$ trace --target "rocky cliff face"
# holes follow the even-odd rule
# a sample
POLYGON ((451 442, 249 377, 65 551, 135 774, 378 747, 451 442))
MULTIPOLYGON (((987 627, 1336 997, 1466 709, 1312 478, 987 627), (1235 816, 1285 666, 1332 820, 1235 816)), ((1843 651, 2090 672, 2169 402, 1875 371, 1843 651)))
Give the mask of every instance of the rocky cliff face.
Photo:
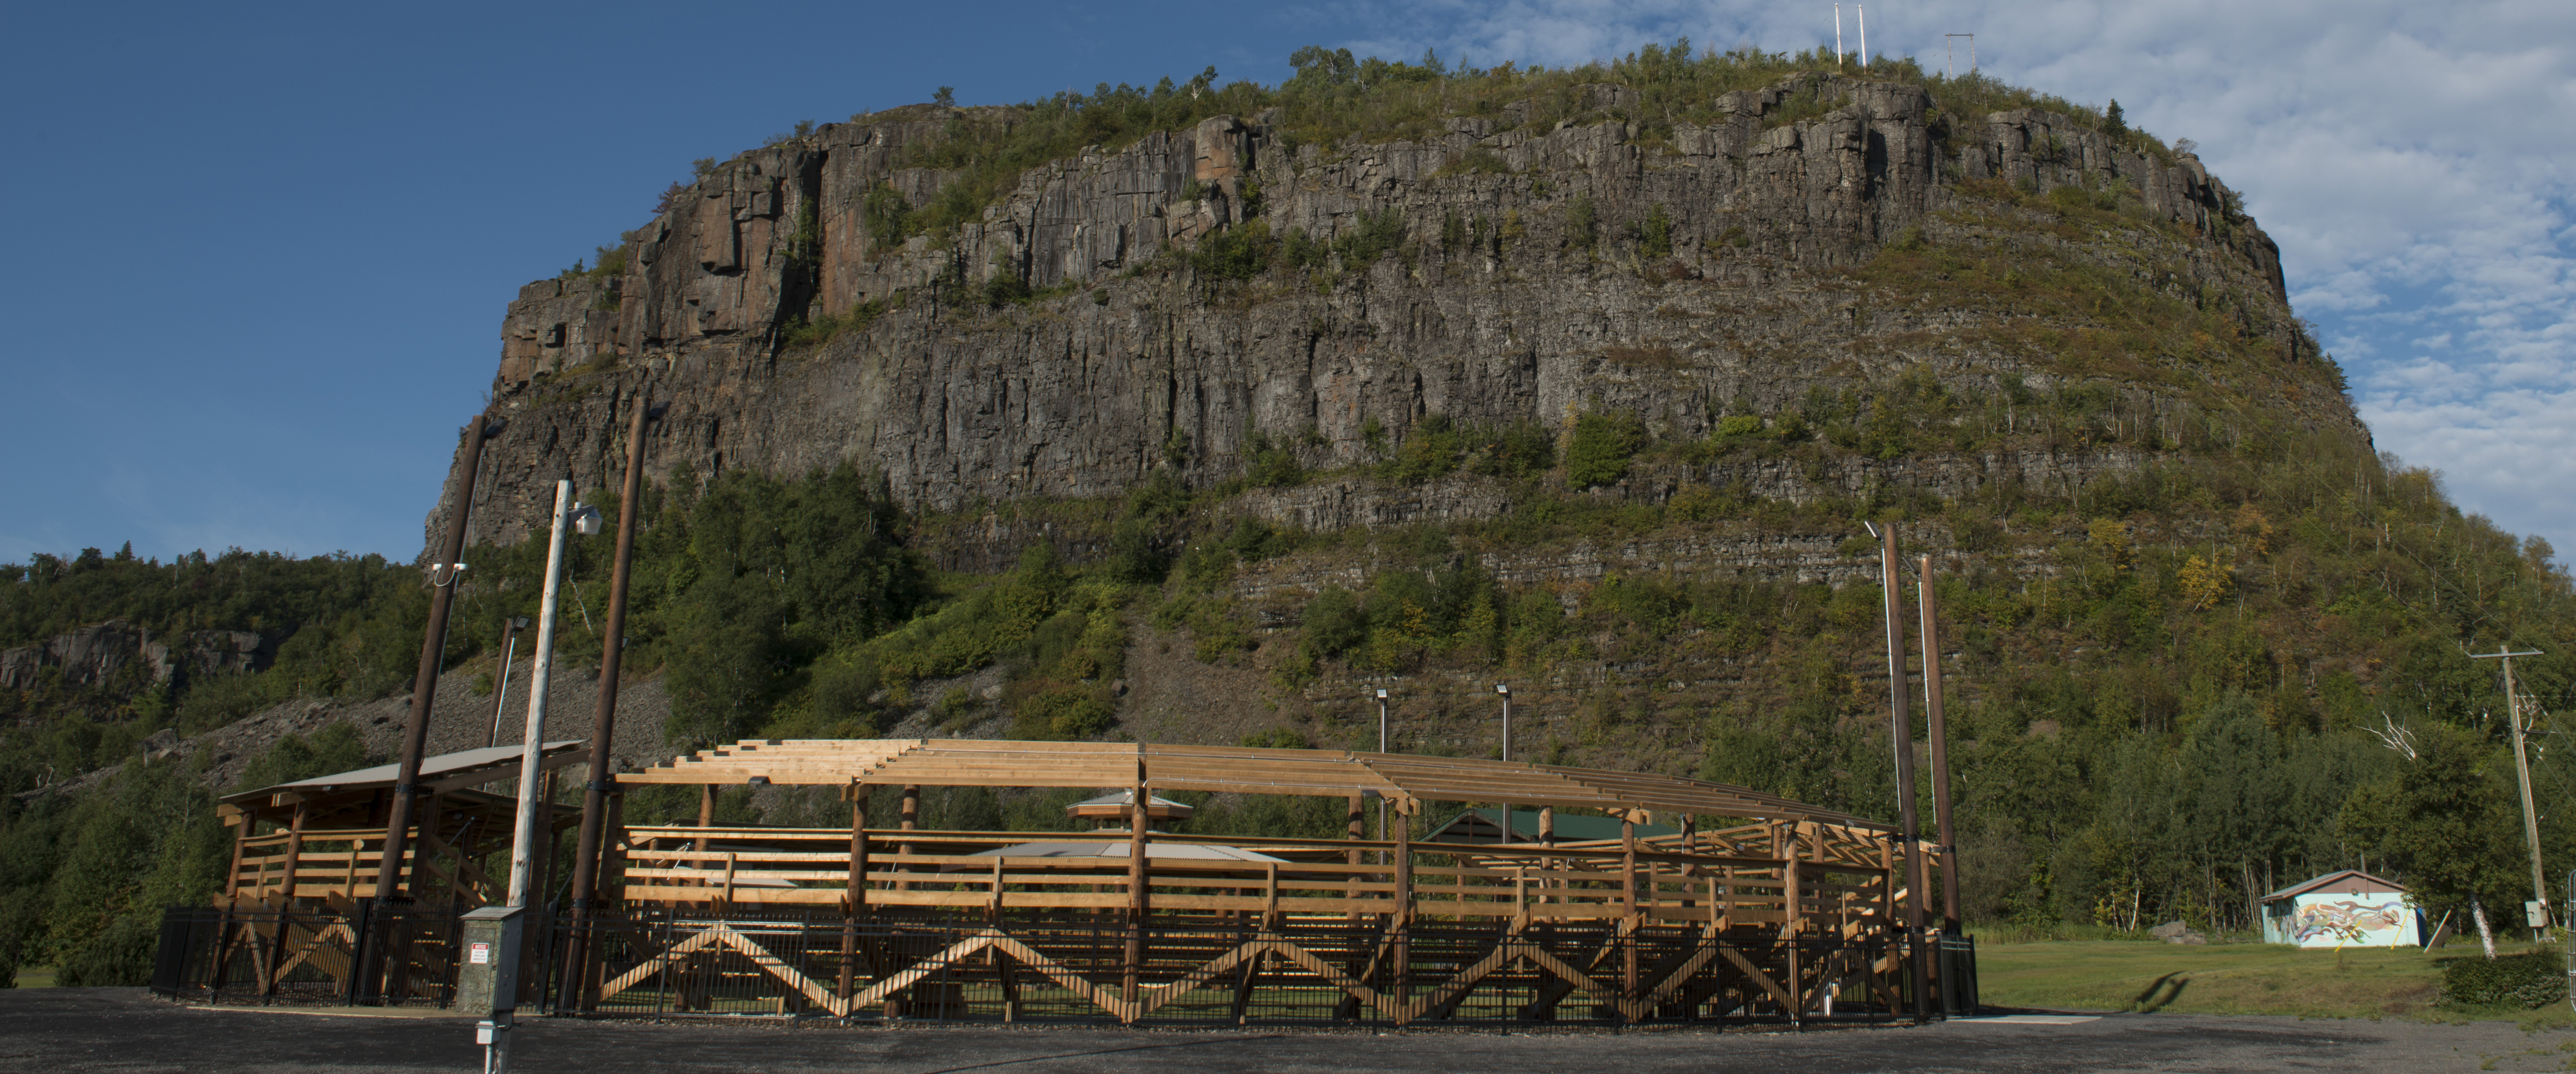
MULTIPOLYGON (((861 204, 884 185, 923 205, 951 174, 900 166, 906 145, 946 136, 948 115, 840 125, 734 158, 636 235, 622 276, 536 281, 508 309, 494 391, 510 426, 490 448, 476 510, 478 539, 515 541, 543 524, 555 478, 612 488, 622 459, 623 409, 640 386, 669 410, 648 428, 650 470, 800 472, 845 461, 885 474, 901 499, 931 511, 1025 498, 1114 496, 1160 465, 1201 484, 1240 474, 1254 433, 1289 442, 1309 469, 1364 461, 1435 413, 1463 423, 1566 422, 1576 411, 1625 411, 1664 436, 1703 436, 1723 412, 1773 413, 1821 388, 1863 388, 1912 372, 1964 391, 2047 386, 2070 375, 2044 353, 1980 342, 1999 319, 1905 300, 1849 276, 1889 243, 1977 240, 1986 226, 1949 211, 1977 190, 2126 189, 2163 238, 2092 243, 2060 233, 2032 241, 2157 293, 2229 305, 2235 326, 2295 362, 2305 342, 2287 308, 2276 249, 2195 159, 2134 153, 2068 117, 2033 110, 1994 113, 1976 130, 1935 130, 1932 101, 1917 87, 1812 75, 1722 99, 1726 121, 1643 138, 1624 87, 1584 86, 1592 111, 1541 131, 1522 107, 1448 121, 1441 137, 1384 144, 1291 145, 1275 114, 1218 118, 1029 170, 1014 193, 953 234, 879 245, 861 204), (1327 241, 1384 227, 1400 220, 1402 250, 1363 264, 1221 284, 1184 267, 1182 255, 1223 229, 1260 225, 1327 241), (874 302, 883 312, 819 346, 788 347, 790 328, 874 302), (980 284, 1002 274, 1040 290, 1039 302, 988 309, 980 284), (1782 122, 1783 105, 1805 93, 1837 105, 1812 119, 1782 122)), ((1739 461, 1613 493, 1654 497, 1696 480, 1797 499, 1895 483, 1951 495, 1997 478, 2068 487, 2137 465, 2136 448, 2078 443, 2034 450, 1859 455, 1807 466, 1739 461)), ((1490 487, 1437 497, 1350 480, 1251 498, 1246 508, 1298 525, 1384 524, 1508 511, 1508 498, 1490 487)), ((2107 384, 2129 421, 2165 421, 2193 406, 2186 389, 2131 379, 2107 384)), ((2264 398, 2288 420, 2365 435, 2341 396, 2288 389, 2264 398)), ((454 480, 424 530, 442 528, 454 480)))
POLYGON ((157 684, 177 675, 192 678, 227 672, 235 673, 264 670, 274 658, 278 639, 257 633, 237 631, 199 631, 159 639, 123 620, 112 620, 55 636, 45 644, 0 650, 0 689, 34 689, 48 668, 56 669, 65 684, 91 686, 107 684, 123 673, 139 670, 157 684))

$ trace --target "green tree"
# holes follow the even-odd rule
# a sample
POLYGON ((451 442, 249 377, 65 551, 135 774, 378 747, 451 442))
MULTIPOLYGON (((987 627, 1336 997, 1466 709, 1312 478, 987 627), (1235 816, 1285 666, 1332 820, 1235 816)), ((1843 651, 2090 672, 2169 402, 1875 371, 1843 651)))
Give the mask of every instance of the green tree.
POLYGON ((2525 878, 2518 814, 2502 770, 2507 762, 2498 747, 2467 729, 2426 720, 2412 729, 2415 756, 2388 778, 2360 787, 2345 802, 2341 811, 2342 829, 2404 875, 2414 899, 2435 910, 2467 911, 2478 928, 2488 958, 2495 957, 2492 925, 2485 908, 2517 905, 2525 878))
POLYGON ((1355 595, 1340 586, 1328 585, 1309 602, 1303 612, 1304 646, 1309 654, 1318 658, 1337 656, 1355 647, 1367 636, 1368 622, 1355 595))
POLYGON ((669 644, 666 685, 672 711, 667 735, 685 748, 699 748, 748 736, 765 721, 790 663, 784 620, 789 608, 763 577, 725 574, 700 579, 691 589, 669 644))

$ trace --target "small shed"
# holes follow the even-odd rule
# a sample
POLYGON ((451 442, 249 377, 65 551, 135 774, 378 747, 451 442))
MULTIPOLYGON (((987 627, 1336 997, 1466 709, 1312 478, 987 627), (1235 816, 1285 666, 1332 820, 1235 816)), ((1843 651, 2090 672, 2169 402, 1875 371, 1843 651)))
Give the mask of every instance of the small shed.
POLYGON ((2413 946, 2423 944, 2426 925, 2416 907, 2409 903, 2405 886, 2356 870, 2341 870, 2275 891, 2262 897, 2263 932, 2266 942, 2293 944, 2305 948, 2331 949, 2340 946, 2413 946))

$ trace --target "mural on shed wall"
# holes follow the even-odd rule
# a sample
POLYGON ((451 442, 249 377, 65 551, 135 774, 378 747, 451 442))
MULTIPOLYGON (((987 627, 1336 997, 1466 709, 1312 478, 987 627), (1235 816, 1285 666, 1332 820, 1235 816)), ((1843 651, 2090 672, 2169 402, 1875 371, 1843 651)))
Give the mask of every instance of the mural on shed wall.
POLYGON ((2354 898, 2308 902, 2298 908, 2294 921, 2295 941, 2303 944, 2316 940, 2335 940, 2347 929, 2360 929, 2363 944, 2387 944, 2395 941, 2372 933, 2391 933, 2408 924, 2409 917, 2401 895, 2389 894, 2380 902, 2364 902, 2354 898))

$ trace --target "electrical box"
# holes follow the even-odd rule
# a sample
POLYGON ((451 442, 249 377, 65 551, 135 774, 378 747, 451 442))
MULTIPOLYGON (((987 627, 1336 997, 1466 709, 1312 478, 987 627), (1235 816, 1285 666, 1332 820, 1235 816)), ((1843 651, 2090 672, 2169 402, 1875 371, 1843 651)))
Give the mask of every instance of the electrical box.
POLYGON ((2539 929, 2549 928, 2552 924, 2551 915, 2545 904, 2538 901, 2526 901, 2524 905, 2528 927, 2539 929))
POLYGON ((459 971, 455 1013, 485 1019, 515 1010, 519 963, 525 907, 492 907, 474 910, 461 917, 459 971))

